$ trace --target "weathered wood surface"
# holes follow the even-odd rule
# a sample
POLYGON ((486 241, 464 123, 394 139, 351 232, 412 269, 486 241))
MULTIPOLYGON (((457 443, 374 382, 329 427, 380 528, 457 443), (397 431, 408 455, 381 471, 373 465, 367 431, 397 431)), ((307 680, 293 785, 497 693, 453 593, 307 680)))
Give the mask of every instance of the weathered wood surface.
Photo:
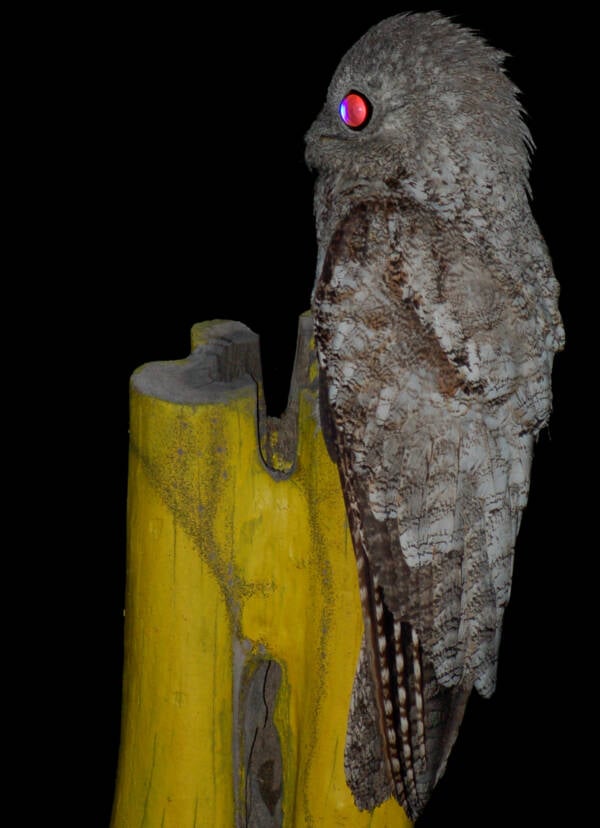
POLYGON ((408 826, 403 810, 390 800, 372 814, 357 811, 344 779, 343 754, 349 700, 362 631, 355 563, 336 469, 329 458, 315 417, 316 377, 310 316, 301 316, 297 354, 288 409, 281 419, 264 417, 258 337, 239 322, 203 322, 192 329, 192 354, 185 360, 145 364, 132 376, 125 657, 122 738, 112 828, 182 828, 340 826, 408 826))

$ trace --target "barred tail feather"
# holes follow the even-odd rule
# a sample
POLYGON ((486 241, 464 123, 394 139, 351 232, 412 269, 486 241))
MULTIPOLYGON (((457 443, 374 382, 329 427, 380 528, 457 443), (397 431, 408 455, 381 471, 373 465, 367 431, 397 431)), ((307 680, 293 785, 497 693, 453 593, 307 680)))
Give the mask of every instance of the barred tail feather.
POLYGON ((374 682, 367 645, 363 638, 351 699, 345 750, 346 779, 359 810, 372 810, 390 797, 395 797, 413 821, 419 816, 430 796, 433 788, 443 774, 462 721, 471 687, 442 688, 437 682, 430 662, 424 661, 416 632, 407 623, 395 622, 393 626, 393 641, 389 652, 394 662, 392 687, 394 736, 384 732, 386 716, 380 711, 381 701, 374 682))
POLYGON ((379 714, 366 645, 363 638, 351 699, 345 749, 345 766, 346 778, 357 806, 361 810, 372 810, 393 794, 388 771, 386 767, 383 738, 379 724, 379 714))

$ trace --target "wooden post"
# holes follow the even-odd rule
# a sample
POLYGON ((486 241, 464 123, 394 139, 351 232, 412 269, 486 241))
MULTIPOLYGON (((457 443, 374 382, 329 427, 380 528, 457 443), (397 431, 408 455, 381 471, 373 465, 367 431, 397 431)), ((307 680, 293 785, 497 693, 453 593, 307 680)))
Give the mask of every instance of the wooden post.
POLYGON ((302 315, 289 407, 281 419, 265 418, 257 335, 240 323, 216 321, 193 326, 191 355, 182 361, 151 363, 135 371, 131 383, 131 438, 128 515, 128 550, 122 738, 112 828, 192 828, 336 826, 410 826, 400 806, 391 799, 372 813, 357 811, 345 782, 343 756, 349 700, 362 630, 355 562, 336 468, 328 456, 315 418, 316 376, 310 315, 302 315))

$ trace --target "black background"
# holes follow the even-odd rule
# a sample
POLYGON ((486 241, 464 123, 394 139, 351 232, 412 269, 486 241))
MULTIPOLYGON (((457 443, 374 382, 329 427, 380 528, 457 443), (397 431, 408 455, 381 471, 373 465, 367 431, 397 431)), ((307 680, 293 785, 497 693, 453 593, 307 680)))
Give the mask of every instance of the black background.
MULTIPOLYGON (((312 213, 312 179, 303 162, 303 135, 322 105, 331 74, 346 49, 373 23, 404 8, 396 4, 373 2, 350 9, 349 4, 223 7, 204 12, 98 10, 63 22, 75 28, 50 50, 52 71, 38 76, 39 129, 50 138, 39 153, 39 196, 34 207, 49 223, 37 242, 48 268, 36 303, 50 303, 44 341, 67 367, 52 379, 61 401, 63 438, 50 459, 59 470, 68 454, 70 480, 61 544, 74 554, 65 556, 64 603, 71 608, 61 630, 73 678, 64 680, 58 667, 54 681, 64 688, 75 735, 71 767, 86 816, 73 824, 108 826, 119 744, 123 618, 129 374, 142 362, 186 356, 192 323, 213 318, 239 319, 260 334, 268 405, 274 415, 285 407, 299 314, 308 308, 316 253, 312 213)), ((589 184, 584 135, 590 115, 585 106, 585 21, 545 12, 526 19, 518 6, 436 6, 512 55, 506 66, 521 92, 537 148, 532 173, 535 214, 547 239, 561 286, 568 347, 555 363, 555 412, 537 447, 530 499, 518 543, 512 600, 506 616, 497 693, 490 701, 473 698, 446 773, 419 826, 576 825, 585 795, 580 746, 587 733, 588 684, 583 638, 594 570, 587 570, 593 547, 585 538, 583 466, 592 450, 584 381, 591 330, 583 321, 583 309, 593 301, 587 285, 597 269, 585 249, 583 192, 589 184)))

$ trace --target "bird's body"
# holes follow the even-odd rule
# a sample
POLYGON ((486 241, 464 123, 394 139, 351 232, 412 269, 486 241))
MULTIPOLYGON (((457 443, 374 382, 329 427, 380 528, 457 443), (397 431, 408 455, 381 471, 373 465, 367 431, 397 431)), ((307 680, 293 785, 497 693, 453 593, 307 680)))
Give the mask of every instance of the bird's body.
POLYGON ((393 17, 374 27, 346 54, 332 80, 326 105, 307 136, 307 161, 318 173, 314 197, 319 248, 313 310, 320 370, 322 423, 330 451, 338 464, 357 561, 366 632, 353 691, 346 746, 346 776, 359 808, 372 808, 393 794, 413 818, 419 814, 444 768, 473 686, 486 697, 494 691, 503 612, 509 597, 515 540, 528 492, 533 443, 551 413, 551 361, 563 338, 551 261, 529 207, 527 182, 529 136, 521 120, 515 90, 502 71, 502 54, 436 13, 393 17))

